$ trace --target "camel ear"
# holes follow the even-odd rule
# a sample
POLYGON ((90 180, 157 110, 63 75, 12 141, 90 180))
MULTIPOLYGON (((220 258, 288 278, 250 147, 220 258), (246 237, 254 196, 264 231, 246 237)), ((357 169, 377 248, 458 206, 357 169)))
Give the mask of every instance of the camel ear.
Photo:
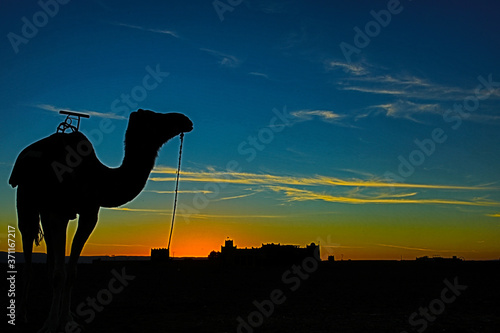
POLYGON ((136 117, 138 113, 138 111, 134 111, 130 113, 129 117, 129 121, 133 121, 136 117))

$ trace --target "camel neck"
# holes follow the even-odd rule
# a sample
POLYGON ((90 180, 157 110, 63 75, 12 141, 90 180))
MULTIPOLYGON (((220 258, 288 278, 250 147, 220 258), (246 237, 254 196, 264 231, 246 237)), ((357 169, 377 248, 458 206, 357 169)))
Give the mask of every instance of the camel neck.
POLYGON ((102 181, 104 186, 102 186, 103 190, 100 194, 100 206, 105 207, 117 207, 123 205, 132 200, 142 191, 145 186, 155 162, 157 154, 157 149, 147 148, 140 145, 127 145, 124 158, 120 167, 111 169, 106 172, 106 176, 102 181))

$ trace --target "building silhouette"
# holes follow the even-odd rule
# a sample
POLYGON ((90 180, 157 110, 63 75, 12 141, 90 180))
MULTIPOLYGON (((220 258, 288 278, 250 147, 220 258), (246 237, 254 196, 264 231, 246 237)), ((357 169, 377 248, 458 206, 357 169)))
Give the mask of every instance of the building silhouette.
POLYGON ((460 262, 465 260, 463 259, 465 258, 461 257, 454 256, 450 258, 446 258, 439 256, 427 257, 429 256, 425 256, 421 257, 417 257, 416 260, 418 262, 430 262, 437 263, 456 262, 460 262))
POLYGON ((156 262, 167 262, 169 259, 169 249, 167 248, 152 248, 151 251, 151 261, 156 262))
POLYGON ((212 251, 209 256, 209 259, 219 261, 225 265, 252 266, 288 265, 301 262, 304 258, 319 256, 319 246, 313 243, 303 248, 297 245, 285 245, 270 243, 264 244, 259 248, 239 248, 233 244, 233 240, 227 239, 219 252, 212 251))

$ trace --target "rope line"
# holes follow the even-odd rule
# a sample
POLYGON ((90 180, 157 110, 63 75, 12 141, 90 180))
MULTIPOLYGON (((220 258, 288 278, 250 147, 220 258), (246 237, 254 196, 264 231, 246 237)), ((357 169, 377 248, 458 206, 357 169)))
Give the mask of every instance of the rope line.
POLYGON ((176 183, 174 201, 172 217, 171 226, 168 244, 168 249, 170 255, 170 247, 172 234, 173 230, 176 211, 178 194, 178 189, 180 173, 181 164, 181 160, 183 145, 184 133, 180 133, 180 143, 179 156, 177 174, 176 179, 176 183))

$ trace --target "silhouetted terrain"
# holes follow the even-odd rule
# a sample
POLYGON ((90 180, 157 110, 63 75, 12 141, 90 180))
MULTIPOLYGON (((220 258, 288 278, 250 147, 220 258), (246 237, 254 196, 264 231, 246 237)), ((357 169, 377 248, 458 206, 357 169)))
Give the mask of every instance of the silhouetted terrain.
MULTIPOLYGON (((212 262, 187 260, 160 264, 148 262, 103 262, 96 264, 80 264, 73 302, 75 310, 83 301, 80 312, 84 313, 81 320, 89 320, 85 332, 237 332, 239 315, 247 321, 249 314, 257 310, 254 301, 264 304, 274 290, 280 290, 282 304, 276 305, 268 317, 262 316, 264 323, 253 332, 403 332, 415 332, 409 322, 409 316, 421 307, 438 306, 445 285, 444 278, 453 284, 455 277, 460 285, 468 286, 438 315, 431 317, 425 332, 497 332, 500 324, 500 262, 464 262, 444 264, 388 261, 370 262, 365 261, 321 262, 316 270, 307 273, 303 270, 298 274, 293 273, 290 266, 274 267, 223 267, 212 262), (100 312, 94 310, 95 318, 90 321, 92 310, 85 300, 99 297, 106 303, 100 312), (124 285, 112 278, 123 272, 128 279, 124 285), (113 294, 108 291, 112 289, 120 291, 113 294)), ((51 294, 46 277, 46 265, 34 264, 36 280, 33 284, 30 307, 31 321, 28 332, 37 332, 47 316, 51 294)), ((449 292, 444 294, 449 300, 454 295, 449 292)), ((413 327, 423 329, 423 323, 413 327)), ((250 332, 247 328, 240 332, 250 332)))

